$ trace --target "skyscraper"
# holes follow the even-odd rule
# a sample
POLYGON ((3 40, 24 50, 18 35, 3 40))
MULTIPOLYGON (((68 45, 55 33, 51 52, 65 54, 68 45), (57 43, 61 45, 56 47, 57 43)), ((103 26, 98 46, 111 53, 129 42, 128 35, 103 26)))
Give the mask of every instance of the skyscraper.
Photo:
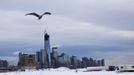
POLYGON ((37 51, 39 52, 36 52, 36 68, 38 69, 43 68, 41 66, 42 60, 41 56, 42 58, 41 53, 41 51, 37 51))
POLYGON ((69 59, 71 59, 71 67, 72 69, 76 69, 78 65, 78 60, 76 56, 73 56, 69 59))
POLYGON ((58 56, 59 56, 57 51, 55 51, 52 47, 51 59, 51 67, 53 68, 57 68, 58 66, 58 56))
POLYGON ((45 30, 44 39, 44 50, 46 50, 48 55, 48 67, 51 67, 51 59, 50 52, 51 54, 50 43, 50 39, 49 41, 50 38, 47 32, 45 30))
POLYGON ((48 66, 48 55, 46 50, 44 49, 40 49, 41 55, 41 68, 48 68, 49 64, 48 66))
POLYGON ((36 62, 41 62, 41 52, 39 51, 37 52, 36 53, 36 62))

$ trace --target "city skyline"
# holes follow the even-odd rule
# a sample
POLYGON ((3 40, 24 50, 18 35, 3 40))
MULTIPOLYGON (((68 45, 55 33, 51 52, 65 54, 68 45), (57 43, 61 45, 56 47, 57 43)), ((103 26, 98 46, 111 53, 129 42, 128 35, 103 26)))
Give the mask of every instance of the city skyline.
POLYGON ((133 44, 134 46, 134 28, 133 24, 134 24, 133 20, 134 16, 133 14, 134 10, 133 7, 134 1, 132 0, 107 0, 109 1, 101 0, 100 1, 94 0, 77 0, 71 1, 73 0, 64 1, 66 0, 48 1, 41 0, 30 3, 32 0, 27 1, 25 0, 21 1, 13 0, 12 1, 4 0, 5 1, 0 1, 0 16, 1 16, 0 20, 2 21, 0 24, 0 34, 2 35, 0 38, 0 52, 1 50, 0 57, 3 58, 10 58, 11 61, 16 60, 18 51, 31 52, 33 53, 43 48, 43 32, 46 28, 49 35, 50 33, 51 39, 51 45, 58 45, 59 47, 59 52, 64 52, 70 55, 75 55, 80 57, 85 56, 99 58, 105 58, 108 64, 130 63, 134 63, 133 57, 134 49, 133 44), (27 13, 32 12, 44 13, 42 12, 48 11, 52 12, 52 16, 45 16, 41 21, 37 21, 34 17, 27 17, 23 16, 27 13))

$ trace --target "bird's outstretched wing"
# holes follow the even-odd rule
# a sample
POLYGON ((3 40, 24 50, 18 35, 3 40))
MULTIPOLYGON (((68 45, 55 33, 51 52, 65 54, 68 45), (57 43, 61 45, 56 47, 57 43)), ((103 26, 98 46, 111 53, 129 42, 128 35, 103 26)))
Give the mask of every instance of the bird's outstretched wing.
POLYGON ((34 13, 29 13, 25 15, 27 16, 28 15, 32 15, 38 17, 40 17, 40 15, 37 15, 39 14, 32 12, 34 13))
POLYGON ((46 15, 51 15, 51 13, 50 12, 46 12, 42 14, 44 15, 48 14, 46 15))

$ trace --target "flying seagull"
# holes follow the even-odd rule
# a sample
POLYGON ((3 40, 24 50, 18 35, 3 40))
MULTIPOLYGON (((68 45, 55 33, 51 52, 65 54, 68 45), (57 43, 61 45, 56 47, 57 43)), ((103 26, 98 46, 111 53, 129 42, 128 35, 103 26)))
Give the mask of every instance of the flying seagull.
POLYGON ((51 13, 50 12, 46 12, 41 15, 38 14, 34 12, 33 13, 29 13, 25 15, 27 16, 28 15, 32 15, 38 18, 39 21, 44 15, 51 15, 51 13))

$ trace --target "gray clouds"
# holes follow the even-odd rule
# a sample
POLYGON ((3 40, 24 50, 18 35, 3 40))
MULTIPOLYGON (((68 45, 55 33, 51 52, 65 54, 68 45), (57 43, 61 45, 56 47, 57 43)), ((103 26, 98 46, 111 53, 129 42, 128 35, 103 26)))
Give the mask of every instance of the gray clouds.
MULTIPOLYGON (((133 55, 126 52, 128 51, 133 53, 134 37, 134 25, 133 27, 134 21, 134 14, 133 16, 134 10, 134 1, 132 0, 78 0, 58 0, 54 1, 50 0, 34 0, 36 1, 30 0, 13 0, 9 1, 7 0, 4 0, 0 1, 0 21, 1 19, 0 26, 0 35, 2 35, 0 38, 0 43, 1 47, 0 50, 4 52, 5 53, 0 55, 7 55, 22 49, 23 52, 25 48, 26 49, 31 48, 35 51, 40 50, 38 49, 43 48, 43 32, 46 28, 51 37, 51 43, 52 45, 57 44, 62 45, 61 49, 66 52, 72 54, 69 52, 72 52, 77 55, 81 56, 86 56, 90 55, 98 57, 104 57, 109 55, 105 54, 114 55, 117 51, 117 55, 123 52, 127 54, 121 56, 125 57, 131 55, 129 56, 133 55), (24 16, 26 13, 33 12, 43 13, 44 11, 48 11, 52 12, 52 16, 45 16, 41 21, 37 21, 35 17, 29 16, 24 16), (81 55, 76 51, 83 52, 81 55), (8 52, 7 53, 2 50, 7 50, 8 52), (84 49, 83 48, 85 49, 81 51, 80 49, 84 49), (105 51, 107 53, 102 53, 105 51), (74 47, 78 47, 77 49, 74 47)), ((116 57, 110 57, 110 55, 109 58, 113 59, 116 57)))

